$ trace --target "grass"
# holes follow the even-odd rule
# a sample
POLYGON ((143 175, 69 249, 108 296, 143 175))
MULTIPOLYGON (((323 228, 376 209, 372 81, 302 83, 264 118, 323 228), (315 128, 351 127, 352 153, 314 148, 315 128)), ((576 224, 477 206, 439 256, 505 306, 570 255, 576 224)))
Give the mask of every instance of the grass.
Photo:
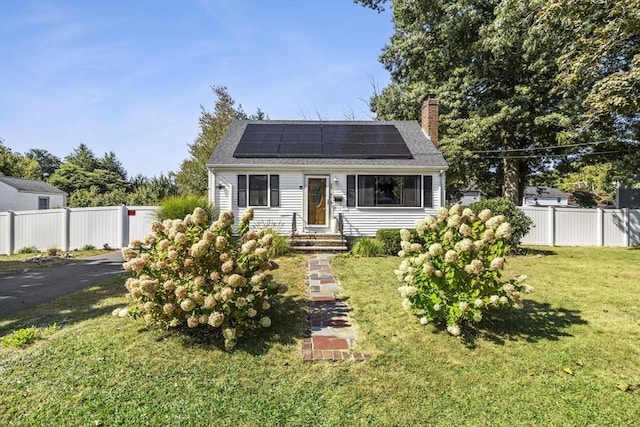
POLYGON ((49 256, 47 252, 25 253, 10 255, 0 255, 0 273, 7 272, 24 272, 35 268, 46 267, 71 262, 79 258, 83 258, 101 254, 109 251, 94 249, 90 249, 88 250, 71 251, 67 253, 73 254, 73 258, 66 258, 60 257, 37 263, 29 263, 23 262, 28 258, 32 258, 38 256, 49 256))
POLYGON ((577 248, 555 248, 535 254, 509 258, 509 274, 528 274, 536 290, 523 309, 499 319, 488 319, 477 331, 460 340, 433 328, 420 326, 414 316, 401 310, 393 269, 398 265, 398 258, 335 257, 332 264, 359 330, 358 347, 372 353, 371 362, 308 363, 301 360, 301 341, 304 335, 305 260, 301 257, 282 258, 276 278, 290 286, 283 303, 274 307, 274 327, 254 334, 251 342, 241 343, 234 353, 225 352, 218 340, 196 334, 188 335, 146 328, 142 322, 111 317, 111 310, 124 304, 122 276, 0 322, 0 337, 21 328, 57 325, 55 332, 23 349, 0 348, 0 425, 211 425, 380 425, 384 426, 443 425, 563 425, 637 425, 640 410, 640 250, 577 248), (629 385, 626 392, 617 387, 622 383, 629 385))

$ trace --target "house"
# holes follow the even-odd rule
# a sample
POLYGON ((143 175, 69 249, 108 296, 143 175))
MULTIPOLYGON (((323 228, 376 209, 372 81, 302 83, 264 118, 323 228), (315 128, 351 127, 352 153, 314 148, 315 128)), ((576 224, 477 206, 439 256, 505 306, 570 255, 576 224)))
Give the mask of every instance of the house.
POLYGON ((237 217, 248 207, 254 207, 254 223, 275 228, 284 233, 336 233, 340 224, 346 236, 374 235, 379 228, 409 228, 445 203, 445 172, 448 166, 437 146, 438 100, 430 96, 422 107, 422 127, 417 121, 257 121, 239 120, 232 122, 209 159, 209 199, 219 210, 232 210, 237 217))
POLYGON ((9 211, 34 210, 66 207, 67 203, 67 194, 63 191, 43 181, 19 178, 4 176, 0 176, 0 211, 9 211))
POLYGON ((550 187, 526 187, 524 193, 522 206, 568 206, 568 196, 558 189, 550 187))
POLYGON ((481 193, 479 189, 476 184, 472 182, 467 185, 462 191, 461 196, 458 202, 461 206, 468 206, 479 201, 481 197, 481 193))

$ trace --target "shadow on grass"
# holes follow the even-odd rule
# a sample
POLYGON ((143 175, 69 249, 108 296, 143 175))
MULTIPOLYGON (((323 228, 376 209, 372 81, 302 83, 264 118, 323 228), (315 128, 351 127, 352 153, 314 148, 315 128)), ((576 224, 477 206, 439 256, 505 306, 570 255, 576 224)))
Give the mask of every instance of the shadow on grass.
POLYGON ((518 256, 553 256, 557 255, 557 252, 552 250, 539 248, 540 247, 520 247, 517 252, 513 253, 513 255, 518 256))
POLYGON ((56 324, 60 326, 67 326, 85 320, 109 314, 117 307, 122 307, 126 302, 115 304, 100 304, 104 300, 110 298, 124 297, 126 291, 124 284, 128 275, 122 274, 90 287, 58 298, 54 300, 20 312, 0 321, 0 336, 6 335, 16 330, 33 326, 43 328, 56 324))
POLYGON ((488 315, 479 323, 477 328, 470 327, 463 329, 462 338, 467 347, 474 348, 477 339, 492 342, 498 345, 503 345, 508 341, 518 341, 522 340, 533 343, 543 340, 557 340, 563 337, 573 336, 565 330, 574 325, 583 325, 588 323, 580 315, 580 311, 563 308, 554 308, 549 304, 525 300, 523 309, 499 312, 492 315, 488 315))
MULTIPOLYGON (((285 296, 273 302, 272 308, 267 312, 273 324, 268 328, 257 327, 244 330, 243 336, 238 339, 234 352, 244 352, 257 356, 266 354, 274 345, 292 345, 303 338, 306 324, 307 302, 301 297, 285 296)), ((178 338, 184 347, 197 347, 208 349, 225 350, 222 334, 220 328, 200 327, 195 328, 179 327, 168 330, 158 338, 158 342, 168 338, 178 338)), ((141 332, 148 331, 145 327, 141 332)))

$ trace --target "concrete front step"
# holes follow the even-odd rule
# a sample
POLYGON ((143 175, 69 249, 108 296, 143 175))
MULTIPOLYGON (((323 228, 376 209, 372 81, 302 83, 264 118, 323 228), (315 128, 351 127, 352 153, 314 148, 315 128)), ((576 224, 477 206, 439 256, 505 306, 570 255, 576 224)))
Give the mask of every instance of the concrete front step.
POLYGON ((340 246, 344 245, 344 241, 337 239, 314 239, 316 240, 308 239, 294 239, 290 241, 292 246, 334 246, 338 245, 340 246))
POLYGON ((291 245, 294 251, 305 252, 325 252, 332 253, 349 251, 345 240, 338 234, 306 234, 304 235, 294 235, 291 240, 291 245))
POLYGON ((348 246, 292 246, 292 250, 299 252, 331 253, 342 252, 348 252, 348 246))

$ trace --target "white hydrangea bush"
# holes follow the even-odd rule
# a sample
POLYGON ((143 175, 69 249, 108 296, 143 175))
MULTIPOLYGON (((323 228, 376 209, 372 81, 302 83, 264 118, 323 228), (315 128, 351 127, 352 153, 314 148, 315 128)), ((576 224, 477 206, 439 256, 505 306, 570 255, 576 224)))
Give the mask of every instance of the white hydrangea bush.
POLYGON ((403 259, 395 273, 402 285, 398 289, 401 295, 403 308, 412 311, 420 317, 420 323, 424 325, 429 323, 446 324, 449 333, 458 336, 464 323, 479 323, 485 313, 490 310, 522 307, 521 294, 532 293, 534 288, 525 283, 526 276, 503 281, 501 273, 505 265, 512 228, 502 215, 493 216, 487 208, 477 215, 470 209, 454 205, 449 209, 442 207, 438 209, 437 216, 429 216, 417 223, 416 229, 420 243, 411 243, 411 233, 407 230, 401 230, 401 250, 398 255, 403 259))
POLYGON ((167 327, 212 328, 219 330, 228 349, 233 349, 246 327, 269 327, 272 321, 267 314, 276 295, 286 292, 286 286, 276 284, 270 272, 279 266, 266 255, 273 237, 261 230, 257 231, 250 230, 249 224, 253 217, 253 209, 247 209, 242 216, 238 229, 239 237, 233 237, 234 214, 229 211, 221 213, 218 219, 209 226, 206 211, 197 207, 192 214, 177 220, 154 221, 151 225, 153 233, 145 237, 144 241, 132 241, 130 247, 121 250, 125 260, 124 269, 133 275, 126 281, 127 297, 133 301, 127 312, 135 318, 142 317, 149 323, 167 327))

